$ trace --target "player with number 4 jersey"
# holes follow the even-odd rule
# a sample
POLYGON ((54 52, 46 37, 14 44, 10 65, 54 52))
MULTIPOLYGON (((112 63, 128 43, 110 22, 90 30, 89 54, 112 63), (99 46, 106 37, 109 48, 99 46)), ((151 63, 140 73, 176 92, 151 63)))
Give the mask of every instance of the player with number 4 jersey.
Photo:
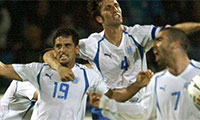
MULTIPOLYGON (((94 106, 103 109, 103 115, 113 120, 127 120, 132 119, 130 120, 141 119, 146 120, 150 119, 165 120, 200 120, 200 111, 193 101, 190 97, 186 88, 188 84, 193 78, 195 76, 200 74, 200 63, 194 60, 190 60, 187 54, 188 44, 188 39, 185 33, 179 29, 173 28, 164 28, 158 35, 155 40, 154 47, 154 53, 158 64, 163 64, 168 67, 164 70, 155 74, 148 85, 146 91, 141 100, 141 102, 137 103, 121 103, 111 100, 104 96, 98 95, 98 100, 97 97, 90 97, 94 103, 90 103, 94 106)), ((199 100, 200 96, 196 96, 199 100)))
POLYGON ((111 43, 105 38, 104 31, 103 31, 99 33, 94 33, 90 35, 87 39, 81 39, 79 45, 80 43, 80 57, 86 60, 89 60, 90 64, 92 64, 94 68, 95 68, 102 74, 105 79, 104 79, 108 85, 112 88, 121 88, 129 86, 131 84, 136 81, 136 75, 142 70, 147 70, 146 59, 145 53, 152 47, 153 41, 153 40, 158 32, 159 32, 161 28, 159 27, 152 26, 148 25, 146 26, 136 25, 132 27, 124 26, 123 27, 123 33, 121 43, 119 46, 116 46, 111 43), (127 71, 127 73, 124 72, 127 71))

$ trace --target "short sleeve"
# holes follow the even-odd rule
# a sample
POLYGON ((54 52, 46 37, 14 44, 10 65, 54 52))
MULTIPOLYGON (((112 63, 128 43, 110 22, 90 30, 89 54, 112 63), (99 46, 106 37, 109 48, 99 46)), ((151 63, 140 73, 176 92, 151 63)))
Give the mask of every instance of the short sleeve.
POLYGON ((13 64, 13 67, 17 74, 21 77, 23 81, 28 81, 36 88, 38 88, 37 80, 37 76, 40 72, 41 68, 42 68, 43 64, 39 63, 32 63, 28 64, 13 64))
POLYGON ((156 37, 161 29, 163 28, 161 27, 157 27, 153 25, 140 25, 136 24, 138 25, 133 26, 130 32, 131 32, 138 43, 143 47, 144 47, 145 51, 147 51, 151 48, 154 41, 153 41, 156 37))
POLYGON ((128 119, 135 120, 146 119, 150 119, 155 117, 155 114, 153 113, 156 113, 155 97, 153 93, 153 91, 154 81, 152 80, 147 87, 147 88, 144 95, 143 94, 142 101, 140 102, 123 102, 125 103, 120 102, 116 102, 115 100, 107 98, 106 96, 102 96, 101 100, 100 98, 100 102, 99 106, 102 110, 103 115, 111 119, 122 120, 130 120, 128 119))
POLYGON ((87 39, 81 39, 79 42, 80 47, 80 51, 79 56, 80 57, 85 60, 89 59, 88 58, 87 51, 85 44, 87 39))
POLYGON ((90 89, 89 87, 88 92, 95 92, 99 93, 104 94, 110 89, 109 87, 104 81, 102 77, 102 76, 92 69, 89 69, 88 74, 89 72, 90 89))
POLYGON ((79 57, 81 57, 81 58, 86 60, 93 61, 94 58, 97 51, 98 46, 98 42, 102 40, 104 38, 102 34, 104 33, 102 32, 100 33, 95 33, 91 34, 88 38, 82 39, 79 41, 80 49, 79 57))
POLYGON ((29 100, 32 100, 34 96, 34 93, 37 91, 30 82, 26 81, 24 82, 18 82, 18 89, 17 87, 18 94, 22 94, 20 95, 25 96, 29 98, 29 100))

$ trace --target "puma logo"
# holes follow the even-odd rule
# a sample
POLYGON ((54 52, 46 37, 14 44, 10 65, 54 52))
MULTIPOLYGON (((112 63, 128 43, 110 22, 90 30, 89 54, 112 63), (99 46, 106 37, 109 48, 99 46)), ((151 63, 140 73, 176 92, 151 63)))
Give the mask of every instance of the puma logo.
POLYGON ((50 75, 46 73, 45 75, 50 79, 52 79, 50 78, 54 75, 52 74, 50 75))
POLYGON ((108 57, 112 58, 111 54, 105 53, 104 52, 104 56, 108 56, 108 57))
POLYGON ((160 87, 160 91, 161 90, 165 91, 165 87, 160 87))

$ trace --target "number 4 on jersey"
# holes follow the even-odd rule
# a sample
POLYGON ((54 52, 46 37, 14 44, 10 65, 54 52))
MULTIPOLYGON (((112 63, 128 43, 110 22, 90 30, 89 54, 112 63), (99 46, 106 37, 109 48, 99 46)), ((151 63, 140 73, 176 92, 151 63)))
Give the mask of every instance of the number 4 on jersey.
POLYGON ((123 69, 127 70, 129 65, 128 64, 127 58, 128 57, 124 56, 124 59, 121 63, 121 69, 123 69))

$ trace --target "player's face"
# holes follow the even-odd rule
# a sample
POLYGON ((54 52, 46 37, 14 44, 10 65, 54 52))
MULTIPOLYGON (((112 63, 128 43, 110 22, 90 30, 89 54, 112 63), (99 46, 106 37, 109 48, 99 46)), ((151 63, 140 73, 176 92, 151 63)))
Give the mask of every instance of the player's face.
POLYGON ((100 14, 102 15, 97 17, 97 21, 103 25, 109 26, 113 26, 117 25, 117 26, 121 25, 122 21, 122 14, 121 9, 118 2, 116 1, 118 0, 103 0, 100 4, 99 2, 100 8, 100 14))
POLYGON ((164 64, 162 63, 166 64, 168 60, 169 62, 170 58, 171 54, 172 56, 172 45, 170 41, 167 36, 167 31, 161 31, 158 35, 154 43, 154 47, 153 51, 156 58, 156 62, 159 64, 164 64))
POLYGON ((55 40, 55 44, 54 47, 56 59, 63 65, 69 67, 73 67, 73 66, 75 63, 76 56, 79 52, 79 46, 75 46, 74 42, 73 44, 72 36, 68 36, 66 37, 60 36, 61 37, 57 37, 55 40))

